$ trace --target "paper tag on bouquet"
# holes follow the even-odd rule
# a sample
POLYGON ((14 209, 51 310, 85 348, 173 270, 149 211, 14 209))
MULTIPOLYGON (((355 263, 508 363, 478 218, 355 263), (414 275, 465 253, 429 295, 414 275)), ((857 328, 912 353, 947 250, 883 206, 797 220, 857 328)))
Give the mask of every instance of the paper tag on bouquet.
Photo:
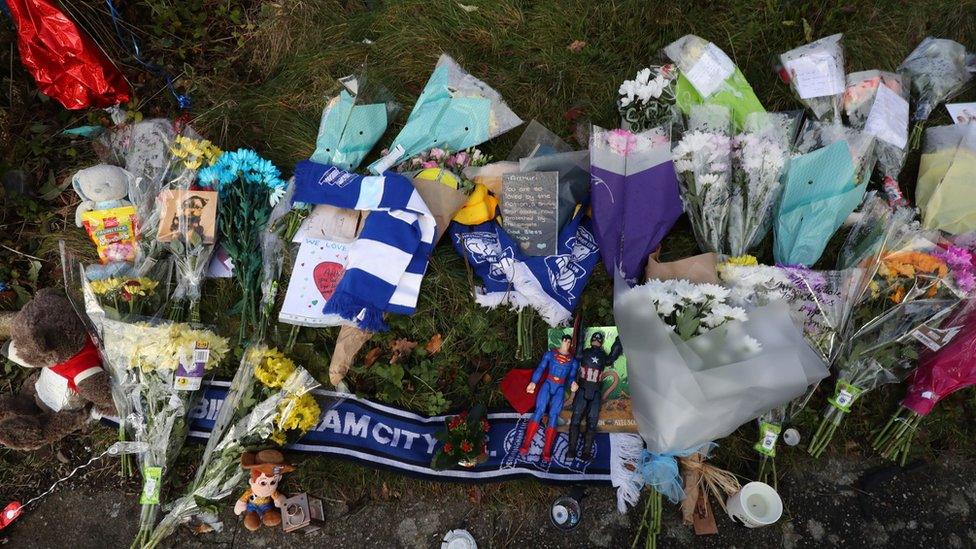
POLYGON ((786 67, 790 74, 797 92, 801 99, 808 99, 827 96, 838 95, 845 91, 846 80, 844 70, 835 57, 828 52, 822 51, 814 51, 787 62, 786 67))
POLYGON ((760 433, 762 437, 754 447, 756 451, 768 457, 775 457, 775 447, 781 432, 781 426, 766 422, 761 422, 760 427, 760 433))
POLYGON ((192 391, 199 390, 201 386, 206 364, 209 359, 210 351, 208 343, 203 341, 199 341, 195 343, 191 353, 190 352, 188 357, 186 352, 181 352, 179 363, 175 373, 174 382, 174 386, 175 390, 192 391))
POLYGON ((735 65, 727 55, 713 43, 709 43, 698 60, 689 70, 685 71, 685 76, 703 98, 707 98, 716 92, 719 88, 735 71, 735 65))
POLYGON ((882 83, 878 87, 875 99, 865 125, 865 132, 900 149, 904 149, 907 143, 908 134, 909 106, 908 101, 882 83))
POLYGON ((140 504, 144 505, 155 504, 160 504, 160 499, 162 467, 145 467, 143 471, 144 483, 140 498, 140 504))
POLYGON ((953 327, 944 329, 932 328, 927 325, 923 325, 910 332, 914 338, 933 351, 938 351, 951 342, 952 339, 962 330, 962 326, 953 327))
POLYGON ((835 392, 834 396, 828 399, 829 403, 843 413, 849 413, 852 405, 864 390, 853 385, 843 380, 838 380, 835 388, 835 392))

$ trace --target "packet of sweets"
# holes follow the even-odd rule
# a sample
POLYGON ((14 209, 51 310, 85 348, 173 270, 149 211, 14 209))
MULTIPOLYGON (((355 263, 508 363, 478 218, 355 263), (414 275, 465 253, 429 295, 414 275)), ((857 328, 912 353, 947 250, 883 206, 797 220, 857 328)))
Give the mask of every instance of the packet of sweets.
POLYGON ((134 206, 125 206, 121 207, 90 211, 82 213, 82 222, 86 231, 94 243, 100 259, 103 264, 115 262, 132 262, 135 258, 135 245, 137 236, 136 217, 136 211, 134 206))

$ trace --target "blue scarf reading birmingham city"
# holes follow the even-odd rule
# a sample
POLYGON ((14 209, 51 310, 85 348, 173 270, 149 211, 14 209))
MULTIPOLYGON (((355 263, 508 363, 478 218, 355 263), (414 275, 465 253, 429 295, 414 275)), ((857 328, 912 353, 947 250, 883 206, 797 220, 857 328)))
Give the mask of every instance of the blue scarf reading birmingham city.
MULTIPOLYGON (((632 458, 625 449, 638 435, 622 433, 597 433, 592 460, 588 462, 567 457, 568 442, 562 434, 556 441, 551 462, 541 463, 541 439, 532 448, 528 456, 522 457, 518 452, 527 418, 513 412, 489 413, 488 459, 471 469, 433 470, 429 466, 439 444, 434 435, 444 428, 444 416, 427 417, 344 394, 318 389, 313 392, 323 409, 318 425, 298 441, 286 446, 287 450, 334 455, 370 466, 378 466, 414 476, 435 480, 480 482, 530 477, 553 483, 607 483, 626 470, 624 461, 632 458)), ((189 438, 207 439, 227 391, 229 382, 215 381, 205 385, 200 401, 189 412, 190 423, 189 438)))

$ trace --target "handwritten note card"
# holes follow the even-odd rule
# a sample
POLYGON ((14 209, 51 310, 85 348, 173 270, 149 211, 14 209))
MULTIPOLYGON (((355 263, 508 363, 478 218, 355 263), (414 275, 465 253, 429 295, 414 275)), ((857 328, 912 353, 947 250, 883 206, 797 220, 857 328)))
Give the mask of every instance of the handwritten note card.
POLYGON ((349 245, 345 243, 328 240, 306 237, 301 242, 279 317, 279 321, 300 326, 333 326, 345 323, 338 315, 323 315, 322 310, 344 274, 349 245))
POLYGON ((507 232, 519 242, 525 254, 540 256, 552 255, 556 252, 558 233, 558 172, 507 173, 503 177, 503 189, 501 207, 504 226, 507 232))

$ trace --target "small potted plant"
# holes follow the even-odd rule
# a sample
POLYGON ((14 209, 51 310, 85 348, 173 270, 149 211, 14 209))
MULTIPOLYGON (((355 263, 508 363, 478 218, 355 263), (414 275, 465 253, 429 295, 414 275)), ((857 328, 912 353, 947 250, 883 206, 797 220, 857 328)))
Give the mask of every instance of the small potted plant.
POLYGON ((472 468, 487 459, 487 436, 490 426, 487 420, 485 407, 481 404, 477 404, 468 411, 445 419, 445 429, 437 433, 436 438, 443 442, 432 460, 431 467, 436 470, 443 470, 451 467, 455 464, 468 468, 472 468))

